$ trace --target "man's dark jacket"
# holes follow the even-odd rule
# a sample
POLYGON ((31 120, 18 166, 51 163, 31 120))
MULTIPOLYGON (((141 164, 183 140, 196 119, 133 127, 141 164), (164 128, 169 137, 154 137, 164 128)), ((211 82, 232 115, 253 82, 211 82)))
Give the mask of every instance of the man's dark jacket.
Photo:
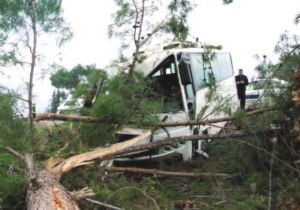
POLYGON ((238 94, 240 97, 240 95, 244 95, 245 93, 246 87, 248 84, 248 78, 244 75, 239 75, 235 76, 236 85, 238 94), (242 82, 240 81, 244 81, 244 84, 237 84, 238 82, 242 82))

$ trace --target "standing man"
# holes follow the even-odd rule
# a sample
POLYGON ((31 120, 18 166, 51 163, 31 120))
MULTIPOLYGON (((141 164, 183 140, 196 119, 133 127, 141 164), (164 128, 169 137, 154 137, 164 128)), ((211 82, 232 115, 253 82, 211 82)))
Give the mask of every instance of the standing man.
POLYGON ((239 69, 239 73, 236 77, 235 75, 235 78, 237 90, 238 98, 240 101, 240 107, 241 109, 245 109, 245 97, 246 87, 248 84, 248 80, 247 75, 246 77, 243 73, 243 69, 239 69))

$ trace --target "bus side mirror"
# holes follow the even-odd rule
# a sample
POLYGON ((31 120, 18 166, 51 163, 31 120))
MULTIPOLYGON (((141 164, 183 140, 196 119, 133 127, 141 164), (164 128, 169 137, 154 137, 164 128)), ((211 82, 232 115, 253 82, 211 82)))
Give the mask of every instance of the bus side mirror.
POLYGON ((180 60, 179 67, 179 72, 182 84, 185 85, 192 84, 192 78, 190 69, 189 64, 185 63, 187 62, 181 61, 180 60))

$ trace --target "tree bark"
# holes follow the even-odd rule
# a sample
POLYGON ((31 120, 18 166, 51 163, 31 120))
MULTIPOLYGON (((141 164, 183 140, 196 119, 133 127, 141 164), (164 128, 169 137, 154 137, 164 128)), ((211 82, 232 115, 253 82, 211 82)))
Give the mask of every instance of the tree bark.
POLYGON ((58 120, 65 121, 82 122, 101 122, 101 120, 102 119, 89 116, 85 116, 71 115, 60 114, 50 113, 45 113, 37 115, 35 119, 34 119, 36 122, 46 120, 58 120))
POLYGON ((59 180, 55 177, 47 170, 39 170, 37 166, 33 162, 32 155, 28 154, 22 155, 16 151, 11 148, 6 147, 6 151, 7 150, 17 157, 23 161, 26 167, 29 180, 29 184, 28 184, 26 201, 28 210, 78 210, 79 208, 75 200, 71 195, 68 190, 63 187, 59 182, 59 180))
POLYGON ((27 191, 27 209, 30 210, 42 210, 40 209, 47 210, 78 210, 80 209, 77 204, 76 200, 72 197, 70 192, 62 186, 56 178, 52 176, 53 175, 46 170, 38 172, 38 180, 39 186, 35 187, 30 182, 27 191))

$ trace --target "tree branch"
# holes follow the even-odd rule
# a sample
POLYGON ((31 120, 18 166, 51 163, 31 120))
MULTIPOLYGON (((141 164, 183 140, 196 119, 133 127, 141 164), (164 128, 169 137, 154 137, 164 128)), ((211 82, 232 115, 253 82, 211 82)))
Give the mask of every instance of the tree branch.
POLYGON ((219 139, 224 139, 237 138, 257 134, 255 135, 261 134, 272 133, 279 130, 270 129, 268 130, 262 130, 255 133, 242 132, 238 132, 229 134, 226 133, 209 135, 194 135, 177 137, 171 138, 164 140, 139 145, 138 143, 143 140, 147 138, 151 135, 151 131, 148 131, 130 140, 123 142, 114 144, 107 148, 103 148, 96 150, 73 156, 65 160, 56 166, 50 169, 50 173, 58 179, 62 176, 61 175, 77 167, 91 164, 93 160, 98 159, 104 160, 105 159, 110 159, 114 156, 135 152, 157 148, 163 146, 170 145, 181 142, 192 141, 204 140, 219 139))
POLYGON ((6 150, 11 153, 15 156, 19 158, 20 159, 25 162, 25 156, 16 151, 10 147, 5 147, 6 150))
POLYGON ((166 171, 154 169, 138 168, 133 167, 127 168, 129 167, 105 167, 103 168, 105 171, 114 172, 120 172, 131 173, 148 174, 156 176, 159 175, 166 176, 185 177, 212 177, 210 176, 226 177, 230 176, 229 174, 221 173, 194 173, 180 172, 176 172, 166 171))
POLYGON ((67 172, 76 167, 87 165, 91 164, 93 160, 98 159, 103 159, 111 157, 115 154, 117 154, 129 147, 136 144, 141 141, 145 139, 151 135, 151 131, 148 131, 130 140, 123 142, 114 144, 107 148, 101 148, 96 150, 73 156, 65 160, 58 165, 53 168, 49 170, 51 174, 59 179, 61 175, 67 172))
POLYGON ((85 200, 91 203, 96 204, 102 207, 105 207, 105 209, 120 210, 124 210, 118 207, 103 203, 102 202, 87 198, 85 200))
POLYGON ((77 191, 70 192, 70 193, 74 200, 78 201, 84 199, 94 196, 95 194, 92 189, 91 189, 87 187, 86 187, 82 189, 77 191))
MULTIPOLYGON (((68 115, 49 113, 45 113, 43 114, 38 114, 35 119, 35 121, 50 120, 74 121, 77 122, 101 122, 103 119, 90 116, 86 116, 68 115)), ((207 120, 195 120, 185 121, 167 122, 169 121, 164 122, 160 122, 157 126, 162 127, 171 127, 189 125, 207 125, 209 124, 230 121, 237 119, 236 117, 226 117, 222 118, 219 118, 207 120)), ((248 112, 247 111, 246 116, 252 116, 261 114, 266 112, 273 111, 269 109, 260 109, 254 111, 248 112)))
POLYGON ((27 173, 29 177, 30 181, 34 187, 39 187, 37 179, 36 171, 34 167, 34 163, 32 154, 27 154, 23 155, 18 152, 10 147, 5 147, 6 150, 11 153, 15 156, 23 161, 26 167, 27 173))

